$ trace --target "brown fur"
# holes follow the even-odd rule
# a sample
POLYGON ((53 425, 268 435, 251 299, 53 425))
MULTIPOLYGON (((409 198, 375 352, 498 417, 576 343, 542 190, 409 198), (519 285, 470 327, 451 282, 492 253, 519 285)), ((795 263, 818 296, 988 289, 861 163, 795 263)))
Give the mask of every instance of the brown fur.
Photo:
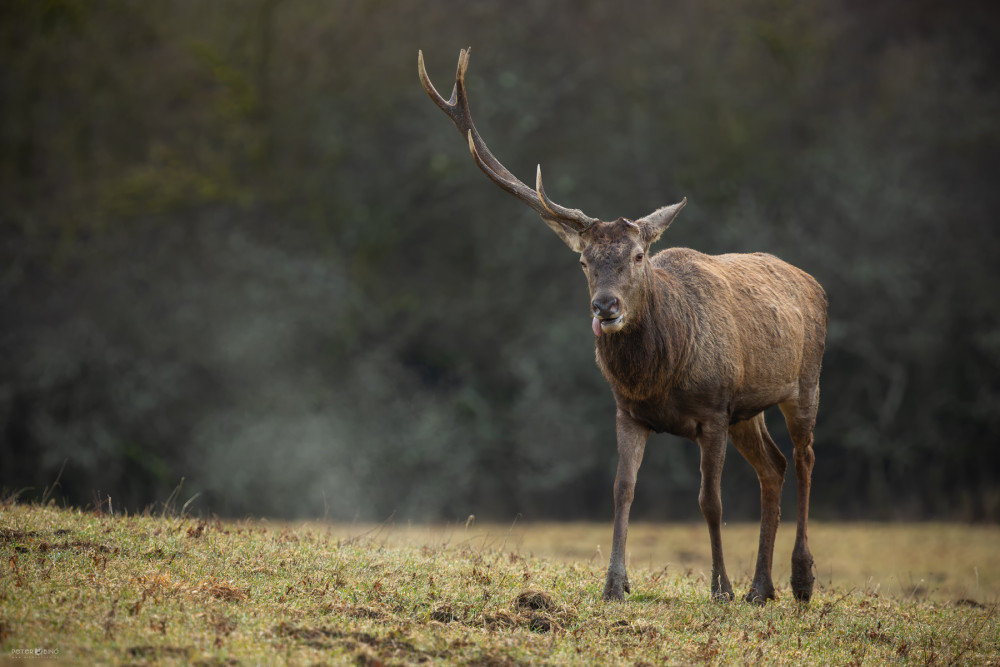
POLYGON ((807 601, 813 591, 813 561, 807 538, 808 505, 814 455, 812 445, 819 393, 819 375, 825 343, 827 298, 813 277, 773 256, 764 253, 709 256, 687 248, 672 248, 649 257, 649 248, 669 226, 687 201, 664 207, 639 220, 600 221, 550 202, 542 189, 540 168, 534 190, 517 179, 495 159, 473 126, 463 83, 470 52, 462 51, 452 99, 445 101, 430 84, 420 57, 417 67, 425 90, 465 136, 478 166, 497 184, 532 207, 569 247, 580 254, 590 291, 597 363, 615 395, 619 462, 614 488, 615 515, 612 551, 603 598, 621 600, 630 589, 625 567, 627 527, 637 474, 650 431, 667 432, 697 441, 701 450, 701 488, 698 501, 708 525, 713 559, 711 590, 714 597, 734 597, 723 559, 721 536, 721 474, 728 437, 756 471, 761 485, 761 529, 756 570, 746 600, 760 603, 775 596, 771 575, 774 543, 780 512, 780 498, 787 462, 766 430, 762 412, 775 404, 782 410, 793 442, 798 492, 798 513, 791 580, 794 596, 807 601))
POLYGON ((807 545, 807 511, 812 462, 812 435, 818 402, 818 384, 825 339, 827 298, 813 277, 771 255, 760 253, 710 256, 685 248, 672 248, 647 258, 648 247, 673 220, 599 223, 580 233, 576 246, 588 277, 592 303, 615 297, 626 316, 620 330, 597 337, 596 360, 616 399, 620 462, 615 487, 615 535, 604 597, 619 600, 629 588, 624 563, 628 515, 638 469, 649 431, 667 432, 697 441, 702 450, 702 489, 698 498, 709 526, 713 555, 712 594, 726 598, 733 595, 722 556, 720 480, 727 435, 757 471, 761 485, 762 521, 757 570, 746 599, 759 602, 774 597, 771 564, 786 462, 765 428, 762 411, 779 404, 787 420, 794 444, 799 491, 799 518, 792 572, 793 593, 800 599, 808 600, 812 590, 812 558, 807 545))

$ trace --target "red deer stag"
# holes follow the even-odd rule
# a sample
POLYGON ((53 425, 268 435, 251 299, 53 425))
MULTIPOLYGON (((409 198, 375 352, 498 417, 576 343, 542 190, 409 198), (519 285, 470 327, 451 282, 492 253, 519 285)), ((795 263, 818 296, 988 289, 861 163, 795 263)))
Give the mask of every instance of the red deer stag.
POLYGON ((732 600, 733 591, 722 556, 720 482, 728 436, 757 472, 761 489, 761 523, 756 571, 745 600, 760 603, 775 597, 771 572, 786 460, 766 430, 763 411, 776 404, 784 415, 794 446, 798 512, 795 543, 792 554, 791 585, 795 598, 808 602, 813 590, 813 559, 808 546, 807 524, 820 372, 827 320, 825 292, 812 276, 766 253, 709 256, 687 248, 669 248, 651 256, 648 251, 685 205, 686 199, 640 218, 605 222, 556 204, 544 193, 539 166, 535 189, 521 182, 492 155, 472 122, 464 81, 471 50, 460 52, 455 87, 448 101, 431 84, 419 52, 418 73, 426 93, 449 116, 466 139, 476 164, 494 182, 532 208, 579 258, 588 281, 597 363, 611 387, 616 403, 616 426, 619 460, 614 487, 614 523, 612 551, 603 595, 606 600, 621 600, 630 589, 625 563, 627 525, 637 474, 650 431, 667 432, 696 441, 701 451, 700 507, 708 525, 712 555, 711 596, 732 600))

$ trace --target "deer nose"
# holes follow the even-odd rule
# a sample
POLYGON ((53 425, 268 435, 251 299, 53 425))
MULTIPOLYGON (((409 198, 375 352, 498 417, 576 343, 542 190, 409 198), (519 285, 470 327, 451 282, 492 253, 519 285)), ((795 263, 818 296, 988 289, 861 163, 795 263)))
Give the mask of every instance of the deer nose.
POLYGON ((620 308, 620 304, 618 298, 614 296, 598 296, 593 299, 592 304, 592 311, 595 317, 602 319, 610 319, 615 317, 619 314, 620 308))

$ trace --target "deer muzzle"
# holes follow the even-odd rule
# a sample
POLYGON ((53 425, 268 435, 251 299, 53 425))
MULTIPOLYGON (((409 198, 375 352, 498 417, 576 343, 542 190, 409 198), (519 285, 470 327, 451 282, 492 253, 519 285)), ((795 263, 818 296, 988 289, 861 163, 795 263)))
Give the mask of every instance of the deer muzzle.
POLYGON ((624 313, 622 309, 620 300, 615 295, 599 294, 592 299, 592 311, 593 317, 592 328, 597 338, 603 333, 613 333, 619 331, 624 324, 624 313))

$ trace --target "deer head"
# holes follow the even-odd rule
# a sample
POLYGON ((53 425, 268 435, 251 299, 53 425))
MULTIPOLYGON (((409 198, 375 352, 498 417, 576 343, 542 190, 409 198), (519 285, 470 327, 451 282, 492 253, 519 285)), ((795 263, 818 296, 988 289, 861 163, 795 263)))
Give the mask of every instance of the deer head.
POLYGON ((531 188, 517 178, 494 157, 473 124, 464 81, 472 47, 460 52, 454 88, 449 99, 445 100, 434 87, 425 70, 422 51, 418 52, 418 72, 422 85, 432 101, 448 115, 465 138, 476 164, 493 182, 532 208, 569 248, 580 254, 581 264, 587 276, 590 293, 593 332, 599 337, 603 333, 614 333, 627 328, 633 323, 632 315, 640 310, 647 290, 650 268, 647 256, 650 247, 670 224, 686 203, 686 198, 679 203, 661 208, 635 221, 623 218, 608 223, 589 216, 578 209, 570 209, 556 204, 546 195, 542 182, 541 167, 536 168, 536 188, 531 188))

